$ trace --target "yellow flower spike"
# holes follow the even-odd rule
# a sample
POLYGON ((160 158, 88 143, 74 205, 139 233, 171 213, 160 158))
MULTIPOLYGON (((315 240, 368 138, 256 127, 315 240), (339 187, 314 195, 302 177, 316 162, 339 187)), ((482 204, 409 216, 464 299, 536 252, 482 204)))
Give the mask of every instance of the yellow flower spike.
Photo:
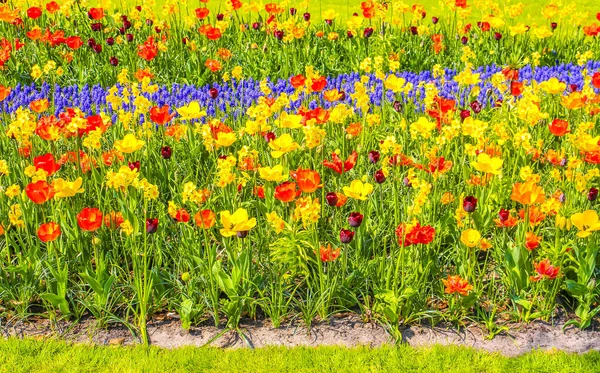
POLYGON ((277 165, 273 167, 261 167, 258 169, 260 177, 265 180, 268 181, 280 182, 287 179, 287 174, 283 172, 283 168, 281 165, 277 165))
POLYGON ((346 196, 352 198, 359 200, 366 200, 368 195, 373 191, 373 185, 369 183, 364 183, 360 180, 355 180, 351 182, 350 187, 343 187, 343 191, 346 196))
POLYGON ((495 157, 491 157, 486 153, 480 153, 477 158, 477 161, 471 163, 474 169, 481 172, 495 175, 499 175, 501 173, 501 169, 503 164, 503 160, 499 158, 495 157))
POLYGON ((582 213, 577 213, 571 216, 571 222, 579 231, 577 235, 578 237, 583 238, 590 236, 594 231, 600 230, 600 223, 598 215, 595 210, 587 210, 582 213))
POLYGON ((474 229, 467 229, 461 233, 460 239, 463 244, 469 248, 472 248, 478 246, 482 238, 480 232, 474 229))
POLYGON ((181 116, 180 120, 187 120, 198 119, 206 116, 206 112, 202 109, 197 101, 193 101, 186 106, 181 107, 177 109, 178 114, 181 116))
POLYGON ((114 145, 115 149, 123 153, 132 153, 142 148, 145 144, 145 142, 136 138, 134 134, 128 134, 121 140, 115 141, 114 145))
POLYGON ((256 224, 256 219, 254 218, 248 219, 248 214, 246 210, 242 208, 238 208, 232 215, 228 210, 220 212, 220 217, 221 223, 223 227, 220 231, 221 235, 225 237, 230 237, 235 235, 239 232, 246 232, 253 228, 256 224))
POLYGON ((80 177, 75 180, 76 181, 70 182, 65 180, 61 178, 56 179, 52 184, 52 188, 56 191, 55 198, 64 198, 71 197, 77 194, 82 193, 86 190, 80 187, 82 186, 82 178, 80 177))

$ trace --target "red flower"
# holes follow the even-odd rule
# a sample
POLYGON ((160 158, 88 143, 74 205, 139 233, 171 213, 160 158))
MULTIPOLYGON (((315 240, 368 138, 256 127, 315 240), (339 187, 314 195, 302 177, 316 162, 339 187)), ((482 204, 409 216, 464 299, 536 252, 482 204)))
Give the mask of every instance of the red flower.
POLYGON ((522 94, 523 86, 524 85, 522 82, 512 81, 511 84, 510 89, 511 87, 511 94, 514 96, 518 96, 522 94))
POLYGON ((561 137, 570 132, 570 130, 568 130, 568 122, 565 120, 558 119, 554 119, 550 125, 549 124, 549 129, 550 131, 553 135, 561 137))
POLYGON ((340 255, 341 249, 332 249, 331 244, 328 244, 327 247, 322 246, 321 245, 319 250, 320 258, 322 262, 331 262, 336 260, 339 256, 340 255))
POLYGON ((469 292, 473 289, 473 286, 469 284, 467 280, 463 279, 458 275, 450 276, 446 279, 442 281, 445 287, 445 294, 452 294, 457 293, 463 296, 467 296, 469 292))
POLYGON ((150 119, 155 123, 160 125, 164 125, 170 121, 175 115, 176 114, 169 114, 169 105, 165 105, 160 108, 156 106, 152 107, 149 112, 150 114, 150 119))
POLYGON ((37 231, 38 238, 43 242, 48 242, 56 240, 60 236, 61 232, 60 227, 57 223, 51 222, 40 225, 37 231))
POLYGON ((209 14, 210 12, 208 8, 196 8, 195 11, 196 16, 198 19, 202 19, 206 18, 209 14))
POLYGON ((47 182, 43 180, 40 180, 35 183, 31 183, 26 186, 25 191, 27 195, 34 203, 38 204, 42 204, 53 198, 55 193, 47 182))
POLYGON ((560 270, 560 267, 555 267, 550 263, 549 259, 545 259, 534 265, 534 268, 537 273, 537 276, 530 276, 530 280, 535 282, 544 279, 552 280, 556 278, 560 270))
POLYGON ((158 48, 154 41, 154 39, 151 35, 144 43, 144 44, 138 46, 138 56, 142 58, 147 61, 151 61, 152 60, 157 56, 158 52, 158 48))
POLYGON ((88 231, 94 231, 98 229, 102 226, 103 220, 101 211, 97 208, 84 208, 81 212, 77 214, 77 218, 78 226, 82 229, 88 231))
POLYGON ((79 36, 71 36, 66 39, 66 43, 69 48, 75 50, 80 48, 83 44, 83 42, 79 36))
POLYGON ((32 19, 36 19, 40 17, 42 14, 42 9, 38 7, 29 7, 31 8, 27 9, 27 16, 32 19))
POLYGON ((595 88, 600 89, 600 72, 596 72, 592 77, 592 84, 595 88))
POLYGON ((288 182, 290 181, 282 183, 275 188, 275 192, 274 194, 275 198, 285 203, 291 202, 297 198, 301 194, 301 190, 297 190, 297 184, 294 182, 288 182))
POLYGON ((305 193, 312 193, 318 189, 322 187, 321 180, 320 176, 318 172, 313 170, 307 169, 298 168, 298 170, 290 172, 292 178, 297 182, 300 189, 305 193))
POLYGON ((46 9, 49 13, 53 14, 54 13, 60 9, 60 5, 56 2, 54 1, 52 1, 46 4, 46 9))
POLYGON ((434 240, 435 234, 435 229, 430 226, 421 226, 418 222, 413 226, 408 226, 404 223, 400 224, 395 231, 400 245, 407 246, 418 244, 428 244, 434 240))
POLYGON ((296 89, 304 86, 305 84, 306 79, 303 75, 299 74, 290 78, 290 84, 296 89))
POLYGON ((532 251, 537 248, 539 247, 541 241, 541 237, 536 235, 532 232, 527 232, 526 235, 526 241, 525 246, 527 250, 532 251))
POLYGON ((197 226, 203 229, 209 229, 216 224, 216 216, 214 212, 210 210, 206 209, 205 210, 199 211, 194 217, 195 222, 197 226))
POLYGON ((214 27, 209 30, 205 34, 209 40, 218 40, 221 36, 221 34, 220 29, 214 27))
POLYGON ((461 8, 466 8, 467 6, 467 0, 455 0, 455 6, 461 8))
POLYGON ((104 12, 103 8, 92 8, 88 11, 88 15, 90 19, 97 20, 101 20, 104 16, 104 12))
POLYGON ((33 162, 36 169, 38 170, 42 169, 50 176, 60 169, 60 165, 55 162, 55 158, 50 152, 42 156, 35 157, 33 162))
POLYGON ((326 78, 321 76, 321 77, 318 78, 312 81, 311 88, 313 91, 317 92, 321 91, 327 86, 327 82, 326 78))
POLYGON ((241 8, 243 4, 242 3, 240 0, 230 0, 230 2, 232 6, 233 10, 237 10, 241 8))
POLYGON ((339 157, 336 153, 332 153, 332 161, 326 160, 323 161, 323 165, 328 168, 332 169, 334 171, 339 174, 350 171, 355 165, 357 160, 358 155, 356 151, 352 151, 351 155, 347 158, 345 162, 342 163, 341 159, 339 157))

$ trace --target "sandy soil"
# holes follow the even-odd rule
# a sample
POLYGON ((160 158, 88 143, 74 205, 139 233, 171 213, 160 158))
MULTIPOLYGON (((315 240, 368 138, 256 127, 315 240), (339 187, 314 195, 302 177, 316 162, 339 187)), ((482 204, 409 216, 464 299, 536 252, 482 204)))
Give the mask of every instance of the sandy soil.
MULTIPOLYGON (((170 314, 150 322, 148 327, 151 344, 166 348, 174 348, 184 346, 203 346, 209 344, 216 347, 227 348, 256 348, 266 346, 300 346, 341 345, 348 346, 365 345, 373 347, 393 343, 392 338, 381 325, 374 323, 364 323, 355 315, 333 318, 329 321, 316 324, 309 330, 298 324, 287 324, 277 329, 272 328, 268 321, 244 321, 241 326, 242 334, 207 325, 194 327, 188 332, 182 329, 176 315, 170 314)), ((510 356, 518 355, 536 349, 554 349, 579 353, 594 350, 600 350, 600 333, 594 329, 582 331, 576 328, 568 327, 564 331, 561 324, 552 325, 541 322, 534 322, 526 325, 514 324, 509 326, 511 331, 496 336, 493 340, 486 339, 487 332, 479 326, 475 325, 460 329, 449 327, 410 326, 402 329, 403 342, 413 346, 450 345, 462 345, 510 356)), ((61 322, 52 324, 47 320, 39 320, 25 321, 3 324, 1 330, 4 336, 30 337, 40 339, 55 337, 78 343, 93 343, 103 345, 116 345, 138 343, 136 339, 127 328, 120 326, 98 329, 93 320, 85 320, 75 324, 61 322)))

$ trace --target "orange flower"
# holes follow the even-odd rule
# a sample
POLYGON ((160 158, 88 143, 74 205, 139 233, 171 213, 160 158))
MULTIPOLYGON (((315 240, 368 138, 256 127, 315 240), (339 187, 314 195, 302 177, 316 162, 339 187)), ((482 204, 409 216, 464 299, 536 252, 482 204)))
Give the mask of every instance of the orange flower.
POLYGON ((463 296, 467 296, 470 291, 473 290, 473 286, 469 284, 467 280, 463 279, 458 275, 453 276, 448 276, 448 278, 442 281, 445 287, 445 294, 452 294, 457 293, 463 296))
POLYGON ((141 82, 144 78, 148 77, 148 78, 152 79, 156 76, 150 71, 149 67, 144 69, 139 69, 135 72, 134 76, 137 80, 141 82))
POLYGON ((326 160, 323 161, 324 166, 331 169, 339 174, 350 171, 355 165, 358 157, 357 151, 352 151, 351 155, 347 159, 343 164, 337 153, 332 153, 332 161, 326 160))
POLYGON ((299 74, 290 78, 290 83, 292 86, 293 87, 297 89, 302 87, 305 85, 306 79, 303 75, 299 74))
POLYGON ((323 92, 323 97, 329 102, 334 102, 343 98, 344 94, 337 89, 333 89, 323 92))
POLYGON ((459 8, 466 8, 467 6, 467 0, 455 0, 455 6, 459 8))
POLYGON ((89 19, 90 18, 94 20, 101 20, 104 16, 104 12, 103 8, 91 8, 88 12, 89 19))
MULTIPOLYGON (((542 211, 536 206, 531 206, 529 210, 529 223, 534 226, 536 226, 546 218, 546 214, 545 216, 542 211)), ((525 211, 526 210, 522 209, 519 212, 519 216, 523 221, 525 218, 525 211)))
POLYGON ((313 170, 307 169, 298 168, 298 170, 290 172, 291 177, 296 181, 300 189, 305 193, 314 193, 317 189, 322 187, 321 180, 320 176, 318 172, 313 170))
POLYGON ((94 231, 98 229, 102 226, 103 220, 103 216, 101 212, 98 208, 83 208, 81 212, 77 214, 77 218, 78 226, 83 230, 90 231, 94 231))
POLYGON ((124 218, 121 212, 114 212, 114 211, 104 216, 104 225, 108 228, 115 229, 121 226, 121 225, 124 221, 124 218))
POLYGON ((532 251, 537 248, 539 247, 541 241, 541 237, 536 235, 532 232, 527 232, 526 235, 526 241, 525 246, 527 250, 532 251))
POLYGON ((210 71, 215 72, 219 71, 222 67, 219 61, 211 59, 207 59, 205 63, 205 65, 210 71))
POLYGON ((195 14, 198 19, 202 19, 206 18, 209 14, 210 12, 208 8, 198 8, 196 9, 195 10, 195 14))
POLYGON ((330 262, 334 261, 339 257, 341 250, 342 249, 332 249, 331 244, 328 244, 327 247, 322 246, 321 245, 319 250, 320 256, 320 258, 322 262, 330 262))
POLYGON ((221 34, 220 29, 212 27, 211 28, 211 29, 207 31, 205 35, 206 35, 209 40, 218 40, 221 36, 221 34))
POLYGON ((216 216, 214 212, 210 210, 206 209, 195 214, 194 219, 196 223, 197 226, 203 229, 209 229, 215 225, 216 221, 216 216))
POLYGON ((511 93, 513 96, 517 96, 521 95, 523 88, 524 84, 522 82, 512 81, 511 83, 510 90, 511 88, 511 93))
POLYGON ((5 87, 1 85, 0 86, 0 102, 4 101, 8 96, 11 92, 11 88, 9 87, 5 87))
POLYGON ((550 131, 553 135, 561 137, 570 132, 570 130, 568 130, 568 122, 564 120, 558 119, 554 119, 550 125, 549 124, 549 129, 550 131))
POLYGON ((291 202, 297 198, 301 194, 301 190, 297 190, 297 184, 294 182, 288 182, 290 181, 282 183, 275 188, 275 192, 274 194, 275 198, 285 203, 291 202))
POLYGON ((53 141, 59 138, 60 132, 59 122, 54 115, 50 115, 52 116, 47 116, 43 117, 38 121, 37 126, 35 132, 38 136, 44 140, 49 141, 53 141))
POLYGON ((55 194, 50 185, 44 180, 39 181, 35 183, 29 183, 25 189, 27 195, 34 203, 38 204, 42 204, 53 198, 55 194))
POLYGON ((151 61, 152 60, 157 56, 158 52, 158 48, 154 41, 154 39, 151 35, 143 44, 138 46, 138 56, 142 58, 147 61, 151 61))
POLYGON ((568 109, 573 110, 581 108, 584 106, 587 100, 587 97, 585 96, 580 92, 574 92, 567 96, 562 96, 562 104, 568 109))
POLYGON ((49 105, 49 103, 47 99, 39 99, 32 101, 29 105, 30 109, 37 113, 41 113, 48 109, 49 105))
POLYGON ((530 280, 536 282, 545 279, 552 280, 556 278, 560 270, 560 267, 555 267, 550 263, 549 259, 545 259, 534 265, 534 268, 537 273, 536 277, 531 275, 530 280))
POLYGON ((150 119, 155 123, 160 125, 164 125, 170 121, 175 115, 176 114, 169 114, 169 105, 165 105, 160 108, 156 106, 152 107, 149 112, 150 116, 150 119))
POLYGON ((348 134, 353 137, 355 137, 359 136, 362 131, 362 126, 360 123, 356 122, 351 124, 345 129, 348 134))
POLYGON ((36 170, 43 170, 50 176, 57 172, 61 166, 57 164, 54 157, 50 152, 42 156, 35 157, 33 162, 36 170))
POLYGON ((538 203, 542 203, 545 201, 545 197, 543 189, 534 182, 532 180, 527 182, 519 183, 515 183, 512 189, 511 200, 518 202, 524 205, 530 205, 538 203))
POLYGON ((56 2, 54 1, 52 1, 46 4, 46 10, 50 13, 52 14, 56 12, 60 9, 60 5, 56 2))
POLYGON ((60 227, 57 223, 51 222, 40 225, 37 231, 38 238, 43 242, 50 242, 56 240, 60 236, 61 232, 60 227))

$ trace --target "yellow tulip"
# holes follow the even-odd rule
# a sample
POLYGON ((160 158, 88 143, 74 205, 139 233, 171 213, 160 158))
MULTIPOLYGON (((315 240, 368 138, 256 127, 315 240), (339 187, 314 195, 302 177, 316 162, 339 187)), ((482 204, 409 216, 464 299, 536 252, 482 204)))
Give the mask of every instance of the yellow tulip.
POLYGON ((224 211, 220 212, 220 217, 221 223, 223 227, 220 231, 221 235, 225 237, 230 237, 235 235, 239 232, 246 232, 256 226, 256 219, 254 218, 248 219, 248 214, 246 210, 242 208, 238 208, 232 215, 229 211, 224 211))
POLYGON ((133 134, 128 134, 121 140, 117 140, 114 145, 115 149, 123 153, 132 153, 140 149, 144 146, 145 142, 136 138, 133 134))
POLYGON ((177 109, 178 114, 180 115, 182 120, 188 120, 201 118, 206 116, 206 112, 202 110, 198 102, 194 101, 185 106, 181 107, 177 109))
POLYGON ((277 165, 273 167, 261 167, 258 169, 260 177, 265 180, 268 181, 280 182, 287 179, 287 175, 283 172, 283 168, 281 165, 277 165))
POLYGON ((274 140, 269 143, 269 147, 272 149, 271 154, 273 158, 279 158, 286 153, 293 151, 299 148, 299 144, 295 142, 291 136, 286 133, 274 140))
POLYGON ((475 170, 485 173, 496 175, 498 175, 501 173, 500 169, 502 168, 503 160, 499 158, 495 157, 491 157, 486 153, 480 153, 477 158, 477 162, 471 162, 471 164, 475 170))
POLYGON ((577 213, 571 216, 571 222, 579 231, 577 235, 578 237, 583 238, 590 236, 594 231, 600 230, 600 223, 598 215, 595 210, 588 210, 581 213, 577 213))
POLYGON ((373 191, 373 185, 368 183, 364 183, 360 180, 355 180, 351 182, 350 187, 343 187, 343 191, 346 196, 352 198, 359 200, 366 200, 368 195, 373 191))
POLYGON ((481 240, 481 236, 480 232, 474 229, 467 229, 461 233, 460 239, 463 244, 468 247, 471 248, 478 246, 481 240))

